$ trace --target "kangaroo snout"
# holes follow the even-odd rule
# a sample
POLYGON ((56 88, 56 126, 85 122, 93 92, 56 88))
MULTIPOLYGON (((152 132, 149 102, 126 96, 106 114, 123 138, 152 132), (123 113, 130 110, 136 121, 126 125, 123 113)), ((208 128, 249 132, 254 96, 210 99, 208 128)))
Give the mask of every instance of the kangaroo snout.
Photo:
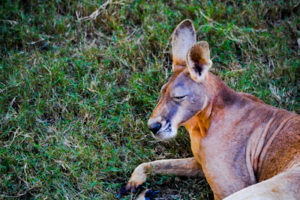
POLYGON ((159 131, 162 126, 163 125, 159 122, 150 122, 152 123, 148 123, 148 127, 153 133, 154 134, 155 134, 159 131))

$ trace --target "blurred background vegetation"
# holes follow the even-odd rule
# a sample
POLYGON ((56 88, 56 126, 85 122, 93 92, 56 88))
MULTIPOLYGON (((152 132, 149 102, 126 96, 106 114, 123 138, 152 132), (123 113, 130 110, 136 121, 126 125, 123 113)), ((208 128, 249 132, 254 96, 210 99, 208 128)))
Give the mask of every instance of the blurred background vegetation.
MULTIPOLYGON (((170 35, 178 23, 187 18, 193 19, 199 40, 205 40, 209 42, 214 65, 211 71, 217 75, 235 90, 250 93, 262 99, 267 103, 296 113, 300 112, 299 101, 300 9, 300 1, 263 1, 259 0, 245 1, 189 1, 173 0, 169 1, 123 0, 118 1, 84 0, 79 1, 67 0, 3 0, 0 6, 0 26, 1 30, 0 47, 1 56, 0 75, 0 198, 41 199, 115 199, 120 188, 128 179, 133 169, 142 162, 166 158, 179 158, 191 156, 189 145, 189 137, 183 128, 177 138, 169 142, 158 142, 153 139, 146 127, 147 120, 159 97, 159 89, 168 79, 171 72, 170 35)), ((205 180, 197 178, 184 178, 168 176, 151 176, 145 186, 161 190, 158 199, 212 199, 212 194, 205 180)), ((136 195, 129 195, 123 199, 131 199, 136 195)))

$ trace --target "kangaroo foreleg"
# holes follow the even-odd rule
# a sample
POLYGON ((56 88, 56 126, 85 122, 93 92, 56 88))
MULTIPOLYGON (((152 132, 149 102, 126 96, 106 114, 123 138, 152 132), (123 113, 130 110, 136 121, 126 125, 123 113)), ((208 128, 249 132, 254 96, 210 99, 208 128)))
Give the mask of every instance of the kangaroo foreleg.
POLYGON ((128 191, 134 191, 136 187, 142 184, 146 181, 147 175, 153 174, 151 175, 160 174, 168 175, 187 176, 191 177, 194 176, 204 176, 201 166, 195 159, 196 158, 186 158, 184 159, 177 159, 159 160, 151 162, 145 163, 140 164, 133 172, 129 181, 125 188, 128 191))

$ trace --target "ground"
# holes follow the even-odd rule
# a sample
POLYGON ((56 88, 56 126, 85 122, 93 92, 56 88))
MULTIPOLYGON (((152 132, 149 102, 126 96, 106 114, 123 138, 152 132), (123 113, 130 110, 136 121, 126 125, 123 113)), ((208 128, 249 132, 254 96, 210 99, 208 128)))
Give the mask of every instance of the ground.
MULTIPOLYGON (((168 158, 179 158, 191 156, 189 137, 183 127, 176 139, 169 142, 158 142, 152 138, 146 124, 148 118, 158 100, 160 87, 167 81, 171 73, 170 36, 177 24, 188 17, 194 22, 198 40, 206 40, 210 44, 213 63, 212 71, 236 91, 250 93, 262 99, 267 103, 296 113, 300 113, 300 71, 299 66, 300 44, 300 1, 216 1, 181 1, 177 0, 167 1, 124 0, 118 1, 82 0, 83 1, 61 0, 40 1, 36 0, 3 1, 0 8, 0 26, 1 30, 0 47, 1 56, 0 75, 0 198, 43 199, 116 199, 119 189, 125 184, 134 168, 142 162, 168 158)), ((145 186, 159 191, 158 199, 212 199, 212 193, 204 179, 166 176, 150 176, 145 186)), ((122 199, 131 199, 136 195, 129 195, 122 199)))

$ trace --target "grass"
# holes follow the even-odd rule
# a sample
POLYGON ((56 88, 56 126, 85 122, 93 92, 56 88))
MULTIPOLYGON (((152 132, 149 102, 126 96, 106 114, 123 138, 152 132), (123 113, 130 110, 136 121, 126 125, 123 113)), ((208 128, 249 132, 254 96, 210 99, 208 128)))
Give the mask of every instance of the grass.
MULTIPOLYGON (((198 40, 207 40, 210 44, 214 64, 212 71, 237 91, 241 91, 253 94, 270 104, 300 114, 300 76, 299 61, 300 49, 297 41, 300 37, 300 6, 298 1, 194 1, 160 1, 130 0, 104 2, 99 0, 64 1, 58 0, 41 1, 33 0, 18 0, 1 2, 0 15, 1 36, 0 41, 1 62, 0 69, 0 198, 15 199, 115 199, 120 188, 128 179, 133 169, 142 162, 166 158, 179 158, 191 156, 188 134, 182 128, 177 139, 169 142, 158 142, 153 139, 146 127, 146 122, 159 97, 159 89, 168 79, 171 72, 170 35, 178 23, 184 19, 189 18, 193 20, 198 34, 198 40), (97 8, 99 12, 96 18, 88 18, 97 8)), ((167 176, 150 176, 145 186, 160 190, 159 199, 212 199, 212 193, 204 179, 167 176)), ((129 195, 123 199, 132 199, 135 195, 129 195)))

